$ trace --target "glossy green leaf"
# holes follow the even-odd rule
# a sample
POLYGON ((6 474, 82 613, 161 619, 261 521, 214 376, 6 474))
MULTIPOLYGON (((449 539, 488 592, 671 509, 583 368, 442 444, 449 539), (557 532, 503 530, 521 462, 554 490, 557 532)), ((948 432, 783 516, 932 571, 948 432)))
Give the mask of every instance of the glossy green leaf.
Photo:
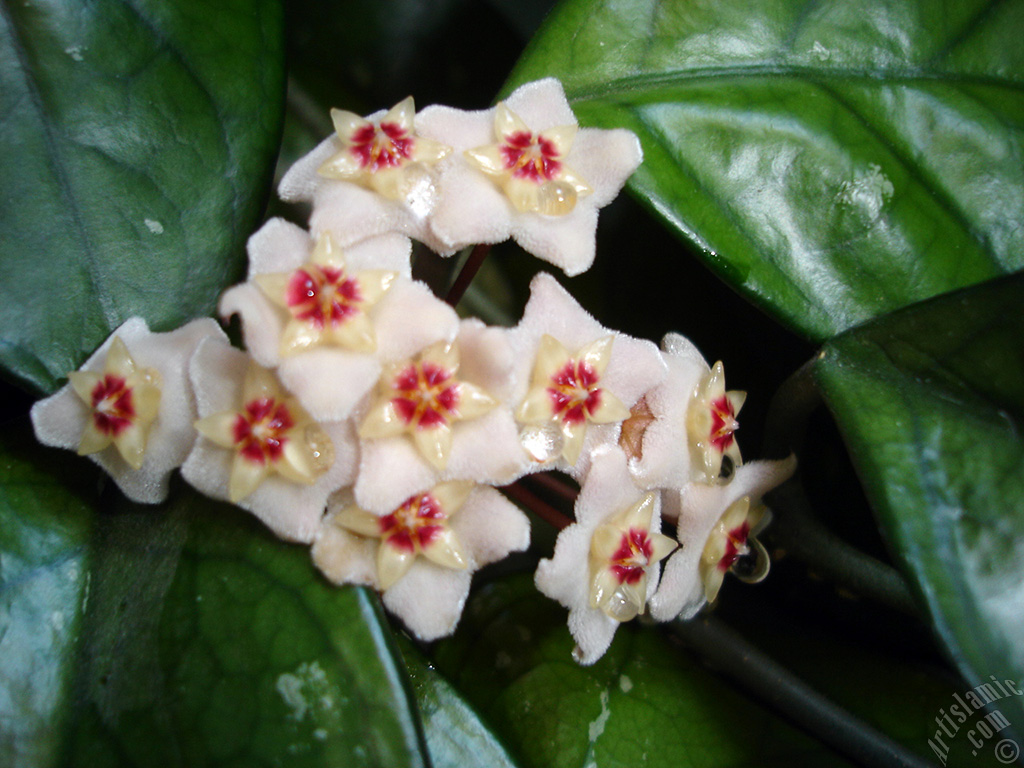
POLYGON ((436 654, 438 668, 492 724, 523 766, 541 768, 583 768, 594 765, 610 768, 664 767, 793 766, 849 765, 825 748, 745 698, 699 665, 695 660, 671 646, 659 630, 631 623, 620 628, 608 653, 593 667, 578 666, 571 657, 573 642, 567 630, 565 610, 538 593, 527 576, 486 586, 469 604, 454 638, 442 643, 436 654))
POLYGON ((167 330, 213 310, 220 290, 240 275, 244 245, 265 199, 277 143, 283 106, 282 14, 277 0, 123 0, 20 2, 0 4, 0 215, 4 232, 0 245, 0 364, 8 376, 37 391, 51 391, 127 317, 142 314, 155 330, 167 330))
POLYGON ((936 0, 755 0, 567 0, 551 15, 506 87, 549 75, 560 77, 583 125, 631 128, 642 140, 646 160, 629 184, 635 193, 702 252, 708 264, 735 287, 789 325, 817 341, 902 306, 1024 266, 1024 36, 1024 0, 974 0, 952 4, 936 0))
POLYGON ((46 465, 36 469, 39 447, 18 460, 24 442, 6 444, 0 463, 0 673, 0 766, 161 766, 378 766, 382 768, 417 768, 428 763, 404 666, 374 594, 363 589, 334 587, 318 575, 306 547, 279 542, 247 514, 177 487, 172 503, 142 508, 109 491, 98 503, 93 484, 82 489, 55 479, 61 456, 47 450, 46 465))
POLYGON ((485 766, 489 768, 516 768, 516 764, 477 713, 427 661, 409 640, 399 634, 399 644, 414 691, 433 768, 465 768, 469 766, 485 766))
POLYGON ((53 452, 13 437, 10 424, 0 434, 0 764, 14 768, 53 765, 61 742, 53 734, 61 732, 73 684, 77 641, 81 634, 81 616, 89 597, 90 543, 94 520, 89 500, 97 473, 80 466, 70 468, 53 452))
MULTIPOLYGON (((816 367, 817 376, 892 548, 922 594, 938 634, 971 685, 1011 680, 1019 689, 1024 683, 1024 408, 1024 274, 1017 274, 916 306, 840 336, 827 345, 816 367)), ((997 705, 1024 732, 1024 696, 1012 696, 997 705)))

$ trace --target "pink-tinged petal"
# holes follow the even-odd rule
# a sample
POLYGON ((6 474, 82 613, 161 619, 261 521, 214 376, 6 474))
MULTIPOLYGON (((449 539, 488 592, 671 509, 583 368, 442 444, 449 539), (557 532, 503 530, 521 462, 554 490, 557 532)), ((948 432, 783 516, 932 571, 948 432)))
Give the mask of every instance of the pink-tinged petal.
MULTIPOLYGON (((378 586, 376 570, 376 550, 378 545, 375 540, 349 533, 345 528, 337 524, 335 515, 329 513, 318 528, 311 552, 314 563, 329 580, 336 584, 355 584, 374 587, 378 586)), ((337 507, 332 503, 332 509, 337 507)))
POLYGON ((425 562, 417 562, 404 577, 383 593, 383 602, 388 611, 399 617, 415 637, 424 642, 429 642, 452 633, 460 617, 470 588, 471 574, 466 571, 444 568, 425 562))

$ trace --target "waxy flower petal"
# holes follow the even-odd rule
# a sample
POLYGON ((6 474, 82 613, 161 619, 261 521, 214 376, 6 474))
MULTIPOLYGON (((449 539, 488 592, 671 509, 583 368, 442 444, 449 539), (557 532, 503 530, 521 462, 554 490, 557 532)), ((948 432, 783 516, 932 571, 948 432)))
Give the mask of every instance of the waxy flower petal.
POLYGON ((188 361, 201 340, 208 337, 225 338, 215 320, 197 320, 169 333, 151 333, 142 318, 132 318, 119 327, 70 379, 71 383, 33 406, 31 416, 37 437, 43 444, 80 451, 102 467, 130 499, 142 503, 158 503, 166 497, 169 474, 185 460, 194 440, 195 406, 186 374, 188 361))
POLYGON ((531 282, 531 296, 521 321, 509 336, 515 354, 517 385, 513 401, 517 403, 516 415, 522 426, 520 433, 524 448, 537 463, 564 469, 581 478, 587 471, 590 450, 601 444, 616 444, 622 423, 639 397, 663 380, 667 368, 652 342, 633 339, 600 326, 551 276, 541 272, 531 282))
POLYGON ((322 517, 329 493, 353 481, 356 462, 356 441, 349 422, 316 424, 294 399, 285 394, 273 375, 255 365, 245 354, 224 344, 203 343, 197 350, 189 367, 200 418, 195 427, 202 433, 182 468, 183 478, 206 495, 232 502, 256 515, 283 539, 310 542, 322 517))
POLYGON ((738 444, 734 434, 739 427, 737 416, 746 398, 746 392, 725 390, 723 364, 719 360, 698 384, 687 411, 687 427, 692 445, 702 461, 705 478, 709 483, 717 480, 720 475, 728 476, 742 461, 738 444))
POLYGON ((364 118, 342 110, 331 110, 335 133, 294 164, 283 177, 279 187, 279 196, 287 202, 313 202, 310 226, 314 233, 332 231, 343 247, 367 238, 388 233, 401 233, 419 240, 440 253, 448 248, 434 237, 428 225, 428 218, 438 199, 437 179, 433 166, 450 152, 447 146, 417 134, 413 102, 410 97, 387 111, 379 111, 364 118))
POLYGON ((418 373, 407 363, 395 367, 381 382, 376 401, 368 405, 360 423, 367 425, 361 445, 361 466, 354 493, 361 506, 379 508, 392 507, 417 490, 447 480, 466 480, 505 485, 529 470, 531 465, 520 447, 517 428, 507 401, 514 383, 514 359, 506 328, 488 328, 475 319, 461 322, 458 337, 450 349, 440 345, 428 354, 418 373), (451 381, 459 382, 457 396, 447 392, 451 381), (433 366, 454 373, 452 379, 444 378, 433 366), (453 406, 461 418, 450 420, 447 412, 453 406), (441 455, 446 457, 443 467, 431 459, 441 455))
POLYGON ((354 275, 370 277, 360 290, 369 295, 379 293, 385 282, 390 286, 377 301, 361 306, 366 319, 361 328, 371 329, 376 349, 372 352, 348 349, 332 344, 312 345, 302 351, 282 356, 281 345, 288 345, 286 329, 293 318, 289 310, 271 301, 257 284, 274 275, 295 275, 311 260, 330 261, 331 256, 316 256, 316 241, 303 230, 278 218, 271 220, 249 240, 250 267, 249 282, 226 291, 219 304, 222 315, 240 314, 248 352, 264 367, 275 368, 281 380, 313 417, 324 422, 345 419, 379 380, 382 364, 403 359, 437 340, 454 338, 458 323, 457 314, 422 284, 409 279, 409 239, 396 235, 381 236, 342 249, 345 267, 354 275))
POLYGON ((629 474, 625 455, 617 446, 602 446, 594 450, 591 467, 576 502, 576 522, 559 533, 552 558, 543 560, 538 565, 535 581, 539 590, 569 609, 569 629, 577 644, 573 657, 582 664, 593 664, 605 653, 620 622, 638 614, 657 587, 658 561, 670 552, 675 543, 660 534, 660 502, 656 494, 645 494, 634 485, 629 474))
POLYGON ((403 620, 417 638, 428 642, 453 632, 469 592, 472 573, 482 566, 500 560, 513 551, 522 551, 529 545, 529 523, 524 514, 494 489, 469 483, 445 483, 412 496, 420 504, 414 514, 410 503, 404 527, 389 519, 396 511, 392 509, 366 511, 355 506, 351 494, 343 491, 332 498, 328 514, 319 530, 312 552, 315 563, 333 582, 363 584, 382 591, 385 608, 403 620), (442 516, 445 522, 441 533, 430 530, 442 516), (424 515, 423 495, 431 497, 424 515), (409 517, 421 517, 421 523, 410 523, 409 517), (388 533, 395 544, 388 544, 388 533))
MULTIPOLYGON (((677 538, 682 547, 667 562, 658 591, 650 602, 651 615, 658 621, 666 621, 679 616, 686 618, 693 616, 705 603, 709 592, 702 577, 701 564, 708 542, 732 505, 743 498, 748 499, 748 504, 757 505, 763 495, 789 478, 796 469, 796 459, 791 456, 787 459, 775 461, 764 460, 754 461, 739 467, 731 479, 723 484, 708 485, 701 483, 688 483, 679 493, 680 514, 677 523, 677 538)), ((726 522, 726 534, 735 528, 726 522)), ((717 595, 717 585, 712 585, 712 592, 717 595)))
POLYGON ((511 237, 527 251, 563 269, 570 277, 588 269, 594 260, 597 210, 611 202, 643 158, 638 139, 628 130, 579 129, 560 83, 551 78, 523 85, 497 108, 469 113, 441 106, 427 107, 416 119, 420 133, 452 146, 455 152, 439 164, 438 202, 430 220, 432 232, 445 247, 437 252, 455 251, 477 243, 498 243, 511 237))

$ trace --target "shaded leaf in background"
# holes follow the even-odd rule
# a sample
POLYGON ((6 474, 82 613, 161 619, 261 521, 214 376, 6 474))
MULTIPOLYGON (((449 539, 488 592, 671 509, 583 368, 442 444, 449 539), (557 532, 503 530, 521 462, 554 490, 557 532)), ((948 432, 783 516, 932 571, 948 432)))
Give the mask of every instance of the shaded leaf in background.
POLYGON ((94 518, 90 501, 97 478, 96 469, 80 461, 71 469, 62 457, 37 445, 22 433, 16 440, 8 424, 0 434, 0 763, 11 768, 52 765, 57 757, 61 740, 53 734, 62 732, 75 672, 77 642, 82 633, 81 618, 89 593, 90 547, 94 518))
MULTIPOLYGON (((988 682, 990 675, 1024 685, 1024 364, 1024 274, 1017 274, 931 301, 854 330, 827 343, 815 372, 894 552, 924 598, 938 634, 971 685, 988 682)), ((998 704, 1020 734, 1024 729, 1024 698, 1015 696, 998 704)))
POLYGON ((112 493, 90 503, 96 492, 53 479, 52 455, 32 467, 42 450, 29 445, 28 459, 19 459, 31 437, 6 438, 0 462, 0 606, 0 764, 7 766, 166 766, 247 765, 420 767, 427 764, 403 664, 374 595, 364 589, 332 587, 313 568, 307 548, 278 541, 249 516, 178 487, 173 501, 159 507, 139 507, 112 493))
POLYGON ((128 316, 143 315, 155 330, 167 330, 212 311, 221 288, 240 275, 244 245, 264 202, 278 140, 284 99, 282 14, 277 0, 226 0, 212 4, 201 0, 99 0, 89 3, 67 0, 48 3, 0 2, 0 186, 0 363, 7 374, 37 392, 50 392, 128 316))
POLYGON ((974 0, 953 5, 937 0, 802 0, 639 0, 635 2, 567 0, 550 16, 505 87, 549 75, 560 77, 583 125, 632 128, 644 144, 645 162, 629 182, 632 189, 683 236, 697 245, 712 268, 767 311, 814 340, 822 340, 860 322, 920 300, 1024 266, 1024 37, 1024 0, 974 0))
POLYGON ((516 764, 476 712, 423 657, 413 644, 403 634, 397 637, 415 695, 433 768, 466 768, 471 765, 485 768, 516 768, 516 764))
POLYGON ((850 765, 818 743, 791 728, 773 714, 750 702, 669 643, 658 629, 629 624, 620 628, 608 653, 593 667, 581 667, 571 657, 573 642, 567 630, 565 610, 538 593, 528 576, 488 585, 471 600, 454 638, 440 642, 436 655, 437 667, 495 727, 525 768, 582 768, 595 764, 605 768, 678 768, 727 768, 731 766, 843 766, 850 765))

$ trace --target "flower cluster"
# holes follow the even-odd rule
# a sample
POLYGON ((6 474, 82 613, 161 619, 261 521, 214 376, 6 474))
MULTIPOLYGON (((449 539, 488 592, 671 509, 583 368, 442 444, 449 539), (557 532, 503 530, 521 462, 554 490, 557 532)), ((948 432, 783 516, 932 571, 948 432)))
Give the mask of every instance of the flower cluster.
POLYGON ((313 203, 308 230, 275 218, 250 237, 248 278, 222 295, 219 313, 241 319, 246 351, 232 347, 214 320, 197 320, 171 333, 152 333, 138 317, 122 325, 60 392, 34 406, 31 416, 41 442, 77 450, 103 465, 129 498, 150 503, 163 500, 174 468, 199 491, 247 509, 283 539, 311 545, 313 561, 331 582, 371 585, 414 635, 426 641, 453 632, 469 592, 472 572, 529 546, 529 519, 497 489, 540 471, 560 470, 581 483, 574 523, 560 532, 552 558, 540 561, 537 588, 567 606, 579 662, 592 663, 604 653, 618 624, 648 610, 658 620, 690 615, 716 595, 727 571, 756 581, 767 571, 767 556, 755 537, 768 518, 760 497, 793 472, 793 461, 742 463, 735 436, 744 394, 725 390, 721 362, 711 368, 683 336, 669 335, 661 348, 601 326, 549 274, 537 274, 520 323, 509 329, 463 318, 410 274, 411 237, 446 256, 470 245, 515 239, 523 248, 575 275, 593 261, 597 210, 613 199, 642 157, 632 133, 579 128, 557 80, 525 85, 493 109, 470 113, 436 105, 416 114, 412 99, 364 118, 338 109, 331 112, 336 132, 295 165, 281 181, 281 197, 313 203), (663 520, 675 526, 675 538, 661 533, 663 520))

